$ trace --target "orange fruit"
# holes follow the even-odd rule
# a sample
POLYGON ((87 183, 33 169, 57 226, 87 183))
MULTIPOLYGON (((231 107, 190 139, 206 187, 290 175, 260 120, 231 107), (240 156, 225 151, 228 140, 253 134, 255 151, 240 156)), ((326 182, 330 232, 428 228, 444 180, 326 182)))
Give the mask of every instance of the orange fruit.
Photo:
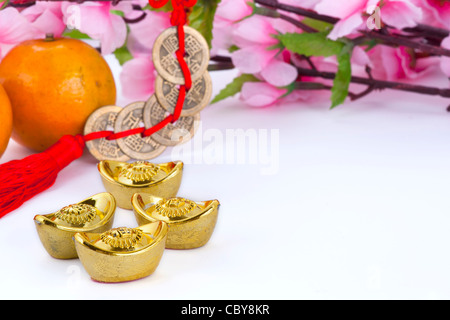
POLYGON ((10 101, 4 88, 0 84, 0 120, 2 125, 0 127, 0 158, 5 151, 11 136, 13 119, 10 101))
POLYGON ((96 49, 80 40, 65 38, 55 39, 51 38, 25 41, 13 48, 4 58, 0 64, 0 82, 4 87, 10 99, 13 113, 13 125, 12 138, 20 144, 37 151, 43 151, 58 141, 60 137, 67 134, 71 135, 82 134, 86 120, 93 111, 100 107, 115 104, 116 100, 116 88, 113 75, 106 61, 96 49))

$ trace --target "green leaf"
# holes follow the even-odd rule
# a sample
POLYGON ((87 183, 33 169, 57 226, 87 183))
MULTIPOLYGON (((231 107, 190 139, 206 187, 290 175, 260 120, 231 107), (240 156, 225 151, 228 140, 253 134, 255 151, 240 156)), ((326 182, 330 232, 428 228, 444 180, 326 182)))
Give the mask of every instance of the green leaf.
POLYGON ((70 30, 70 29, 66 31, 63 34, 64 37, 69 37, 75 39, 91 39, 88 35, 83 33, 77 29, 74 29, 70 30))
POLYGON ((150 4, 146 4, 142 9, 143 11, 145 10, 149 10, 157 12, 171 12, 173 9, 172 2, 170 1, 168 1, 165 5, 160 8, 153 8, 150 4))
POLYGON ((132 59, 133 57, 126 45, 126 44, 120 48, 116 49, 114 52, 114 54, 120 64, 121 65, 122 65, 126 62, 132 59))
POLYGON ((117 15, 121 17, 124 17, 125 15, 123 11, 117 10, 110 10, 110 13, 117 15))
POLYGON ((344 47, 341 53, 337 55, 338 66, 338 70, 335 77, 331 91, 331 103, 332 101, 331 109, 343 103, 348 95, 348 91, 351 78, 351 51, 352 47, 344 47))
POLYGON ((217 7, 221 0, 198 0, 191 13, 189 17, 189 25, 201 33, 207 42, 210 48, 213 36, 212 31, 215 14, 217 7))
POLYGON ((327 33, 323 32, 318 32, 316 33, 287 33, 276 36, 276 38, 280 40, 282 44, 288 50, 295 53, 308 56, 318 56, 327 57, 339 54, 345 45, 345 44, 339 41, 334 41, 327 38, 327 33))
POLYGON ((320 32, 326 32, 330 31, 333 27, 334 26, 330 23, 306 17, 301 22, 311 27, 320 32))
POLYGON ((233 96, 241 91, 242 87, 245 82, 257 82, 259 81, 256 77, 251 74, 243 74, 237 77, 223 89, 219 92, 211 102, 211 104, 213 104, 217 102, 227 98, 233 96))
POLYGON ((232 53, 240 49, 240 48, 235 45, 231 45, 228 50, 229 53, 232 53))

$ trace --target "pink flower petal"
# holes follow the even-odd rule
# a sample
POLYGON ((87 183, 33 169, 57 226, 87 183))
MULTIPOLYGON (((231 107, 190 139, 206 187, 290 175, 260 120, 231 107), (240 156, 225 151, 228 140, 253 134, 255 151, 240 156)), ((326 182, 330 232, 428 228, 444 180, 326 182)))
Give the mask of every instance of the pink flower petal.
POLYGON ((229 21, 238 21, 252 13, 252 8, 247 4, 248 0, 222 0, 219 4, 216 13, 217 16, 229 21))
POLYGON ((424 9, 428 9, 432 16, 433 16, 434 20, 428 21, 422 21, 422 23, 428 22, 431 24, 439 21, 441 27, 450 28, 450 1, 434 0, 422 0, 422 5, 424 9))
POLYGON ((376 79, 393 81, 404 77, 405 75, 401 61, 395 49, 387 46, 376 46, 368 52, 370 58, 372 62, 372 65, 377 66, 372 69, 372 74, 376 79))
POLYGON ((116 49, 122 46, 125 42, 127 35, 127 29, 123 18, 111 12, 111 10, 118 10, 127 13, 132 9, 131 4, 118 4, 117 6, 113 6, 108 2, 97 3, 93 2, 87 2, 80 5, 69 4, 71 5, 63 4, 62 9, 66 23, 69 18, 75 18, 79 24, 79 30, 92 38, 100 41, 102 54, 107 54, 111 53, 116 49), (73 17, 73 15, 77 15, 77 17, 73 17))
POLYGON ((150 56, 146 57, 139 57, 126 62, 123 66, 120 76, 120 80, 124 97, 134 100, 146 100, 154 93, 155 71, 150 56))
MULTIPOLYGON (((441 57, 440 65, 441 69, 447 77, 450 77, 450 57, 446 57, 445 56, 441 57)), ((447 36, 441 43, 441 45, 443 48, 450 49, 450 36, 447 36)))
POLYGON ((346 18, 341 20, 335 24, 331 32, 329 33, 328 38, 335 40, 341 37, 347 36, 351 34, 357 30, 363 24, 363 20, 361 12, 357 12, 352 15, 346 18))
POLYGON ((243 73, 258 73, 262 71, 267 65, 272 58, 277 54, 277 50, 269 50, 264 46, 251 46, 236 51, 231 54, 231 57, 234 65, 243 73))
POLYGON ((364 10, 367 2, 367 0, 347 0, 343 3, 342 1, 330 0, 322 0, 314 8, 318 13, 335 17, 345 19, 353 15, 357 12, 361 14, 364 10))
POLYGON ((161 12, 146 11, 147 15, 143 20, 137 23, 131 23, 128 25, 130 29, 130 36, 134 38, 142 47, 148 49, 150 53, 154 43, 154 42, 161 32, 171 26, 169 17, 171 13, 161 12))
POLYGON ((233 30, 230 22, 226 22, 226 26, 222 21, 218 22, 217 16, 214 22, 212 43, 211 56, 220 54, 222 50, 226 54, 229 48, 233 45, 232 36, 233 30))
POLYGON ((256 15, 244 20, 238 24, 234 31, 235 40, 237 47, 242 47, 250 45, 261 44, 267 46, 278 43, 277 41, 272 35, 276 35, 276 32, 268 18, 256 15))
POLYGON ((127 28, 125 23, 122 17, 113 14, 111 17, 111 29, 108 30, 109 32, 104 33, 101 38, 101 46, 102 54, 108 54, 114 52, 118 48, 122 47, 125 43, 127 36, 127 28))
POLYGON ((21 14, 25 16, 32 22, 38 17, 45 11, 50 11, 54 14, 59 17, 62 17, 62 12, 61 8, 62 6, 62 2, 58 2, 54 1, 50 2, 43 2, 39 1, 41 2, 37 2, 33 5, 26 8, 21 11, 21 14))
POLYGON ((298 75, 297 69, 292 65, 288 63, 274 59, 272 59, 262 71, 261 76, 270 84, 277 87, 282 87, 286 86, 290 84, 296 80, 298 75))
POLYGON ((152 49, 145 46, 133 35, 135 34, 129 33, 127 39, 127 47, 131 54, 135 58, 144 56, 145 57, 151 55, 152 51, 152 49))
POLYGON ((299 7, 307 9, 312 9, 322 0, 279 0, 280 3, 287 4, 293 6, 299 7))
POLYGON ((10 7, 8 7, 0 11, 0 43, 7 44, 15 44, 31 38, 33 37, 31 25, 28 20, 17 11, 17 9, 10 7))
POLYGON ((374 67, 372 69, 372 74, 376 79, 394 81, 407 78, 408 79, 416 79, 421 76, 437 67, 439 62, 439 57, 434 57, 415 59, 408 50, 403 47, 398 48, 394 48, 386 46, 376 46, 368 52, 371 62, 374 67))
POLYGON ((353 48, 353 50, 351 60, 352 64, 355 64, 361 66, 368 66, 373 67, 373 66, 368 55, 365 51, 365 50, 358 46, 357 46, 353 48))
POLYGON ((60 37, 64 31, 66 27, 61 17, 56 16, 53 12, 49 10, 45 10, 32 24, 33 27, 36 28, 36 37, 44 37, 46 34, 51 33, 56 37, 60 37))
POLYGON ((412 27, 416 26, 418 22, 422 19, 422 10, 418 7, 407 1, 385 1, 380 11, 381 13, 381 19, 387 24, 396 28, 400 29, 408 27, 412 27))
POLYGON ((288 91, 285 89, 279 89, 267 83, 261 82, 246 82, 242 87, 240 98, 247 104, 251 106, 257 107, 261 107, 268 106, 273 104, 283 95, 288 91))
POLYGON ((423 75, 427 72, 432 70, 433 67, 439 65, 439 57, 430 57, 417 59, 413 59, 410 52, 404 47, 400 47, 396 49, 397 56, 399 57, 400 61, 403 71, 405 77, 411 79, 416 79, 423 75))

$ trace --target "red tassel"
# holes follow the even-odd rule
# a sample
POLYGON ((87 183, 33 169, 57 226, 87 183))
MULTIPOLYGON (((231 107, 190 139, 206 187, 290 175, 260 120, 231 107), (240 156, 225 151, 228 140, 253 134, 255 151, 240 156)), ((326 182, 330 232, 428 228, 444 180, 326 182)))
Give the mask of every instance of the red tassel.
POLYGON ((79 158, 83 153, 85 143, 82 135, 72 136, 67 135, 62 137, 58 142, 42 153, 31 155, 21 160, 14 160, 0 165, 0 177, 1 181, 0 188, 0 218, 19 207, 25 202, 53 185, 59 172, 73 161, 79 158))

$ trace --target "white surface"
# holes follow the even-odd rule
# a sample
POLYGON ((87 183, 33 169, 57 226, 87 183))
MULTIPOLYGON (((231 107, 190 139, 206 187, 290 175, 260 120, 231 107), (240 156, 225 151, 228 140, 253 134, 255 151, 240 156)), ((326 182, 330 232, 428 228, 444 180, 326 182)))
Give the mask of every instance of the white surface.
MULTIPOLYGON (((50 257, 39 242, 33 221, 34 215, 49 213, 104 190, 96 168, 96 162, 88 152, 63 171, 52 188, 37 196, 0 220, 0 299, 92 299, 362 299, 395 299, 450 298, 450 260, 449 256, 450 230, 450 113, 444 112, 449 100, 411 93, 387 92, 373 93, 365 98, 330 111, 328 102, 288 104, 264 109, 248 108, 235 98, 210 106, 202 112, 202 127, 191 146, 196 157, 184 154, 185 171, 179 194, 195 200, 220 199, 221 205, 217 226, 208 244, 200 249, 182 251, 166 250, 156 273, 144 279, 122 284, 103 284, 92 281, 79 260, 57 260, 50 257), (228 129, 248 129, 259 138, 264 138, 264 130, 279 132, 279 141, 260 142, 256 147, 273 147, 272 175, 262 174, 269 166, 263 153, 252 164, 250 152, 239 164, 236 155, 238 147, 225 138, 228 129), (215 141, 217 159, 224 159, 223 164, 211 164, 214 144, 210 141, 215 141)), ((23 158, 31 152, 12 142, 0 162, 23 158)), ((132 211, 117 209, 115 226, 136 226, 132 211)), ((216 93, 235 76, 232 72, 212 72, 216 93)), ((181 150, 169 147, 155 162, 166 162, 181 150)))

